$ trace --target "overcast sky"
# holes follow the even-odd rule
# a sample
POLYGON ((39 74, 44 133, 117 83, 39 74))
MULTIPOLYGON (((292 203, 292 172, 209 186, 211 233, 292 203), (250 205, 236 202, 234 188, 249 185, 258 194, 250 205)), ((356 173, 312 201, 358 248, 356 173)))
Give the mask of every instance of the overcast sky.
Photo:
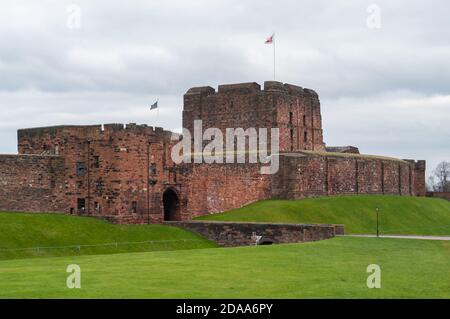
POLYGON ((329 145, 356 145, 364 153, 428 160, 428 173, 439 161, 450 160, 450 4, 448 0, 398 1, 298 1, 188 0, 170 1, 66 1, 62 0, 42 1, 0 0, 0 153, 16 153, 16 132, 18 128, 64 124, 145 123, 171 129, 179 129, 181 125, 182 97, 188 87, 229 83, 272 80, 272 46, 264 44, 265 38, 276 32, 277 80, 317 90, 321 99, 325 142, 329 145), (158 98, 160 107, 159 114, 148 107, 158 98))

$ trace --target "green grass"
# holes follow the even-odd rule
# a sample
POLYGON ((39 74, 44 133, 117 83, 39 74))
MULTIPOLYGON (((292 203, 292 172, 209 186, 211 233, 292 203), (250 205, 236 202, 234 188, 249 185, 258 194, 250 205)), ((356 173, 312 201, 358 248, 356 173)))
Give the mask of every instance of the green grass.
POLYGON ((311 155, 316 155, 324 157, 331 157, 352 158, 373 159, 375 159, 386 160, 398 162, 407 164, 408 163, 404 160, 396 158, 384 156, 374 155, 365 154, 345 153, 333 152, 304 150, 299 153, 303 153, 311 155))
POLYGON ((273 222, 280 223, 331 223, 344 224, 346 233, 359 233, 372 234, 376 232, 376 220, 375 207, 380 207, 380 229, 382 234, 407 234, 430 235, 450 235, 450 202, 441 199, 404 196, 365 195, 357 196, 333 196, 289 201, 285 200, 267 200, 254 203, 244 207, 223 213, 199 217, 200 220, 235 221, 273 222))
POLYGON ((0 261, 0 298, 7 298, 293 298, 450 298, 450 242, 403 239, 341 237, 323 241, 298 244, 152 252, 105 255, 6 260, 0 261), (66 269, 68 264, 78 264, 81 268, 81 289, 66 289, 66 269), (366 269, 369 264, 378 264, 381 268, 381 289, 368 289, 366 285, 367 276, 366 269))
POLYGON ((134 251, 185 249, 215 247, 216 245, 193 233, 174 227, 159 225, 115 225, 95 218, 48 214, 14 213, 1 212, 0 217, 0 259, 55 256, 120 253, 134 251), (76 247, 56 248, 63 246, 74 246, 76 247), (84 246, 82 245, 100 245, 98 246, 84 246))

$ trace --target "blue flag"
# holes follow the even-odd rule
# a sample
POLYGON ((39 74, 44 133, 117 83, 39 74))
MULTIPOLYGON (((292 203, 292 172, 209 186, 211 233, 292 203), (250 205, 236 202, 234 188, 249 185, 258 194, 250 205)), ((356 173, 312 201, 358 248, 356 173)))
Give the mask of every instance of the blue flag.
POLYGON ((157 109, 158 107, 158 99, 156 102, 151 105, 150 110, 157 109))

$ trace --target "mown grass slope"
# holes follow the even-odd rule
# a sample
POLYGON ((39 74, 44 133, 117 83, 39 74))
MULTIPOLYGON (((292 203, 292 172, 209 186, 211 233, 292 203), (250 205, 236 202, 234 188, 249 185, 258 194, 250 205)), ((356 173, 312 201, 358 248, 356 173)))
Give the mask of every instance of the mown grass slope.
POLYGON ((57 256, 87 254, 106 254, 135 251, 164 250, 215 247, 214 244, 193 233, 178 228, 161 225, 115 225, 95 218, 50 214, 14 213, 0 212, 0 259, 29 257, 36 256, 57 256))
POLYGON ((296 200, 268 200, 257 202, 241 208, 222 213, 199 217, 198 220, 243 221, 289 223, 331 223, 344 224, 346 233, 357 233, 374 234, 376 230, 376 217, 375 208, 379 207, 380 234, 409 234, 432 235, 450 235, 450 202, 441 199, 405 196, 367 195, 360 195, 356 196, 335 196, 296 200))
POLYGON ((0 261, 0 298, 384 298, 450 298, 450 241, 374 238, 339 237, 328 240, 298 244, 151 252, 106 255, 10 260, 0 261), (81 289, 70 289, 65 285, 68 274, 65 270, 69 264, 78 264, 81 270, 81 289), (367 268, 371 263, 381 266, 381 289, 368 289, 366 282, 368 277, 367 268))

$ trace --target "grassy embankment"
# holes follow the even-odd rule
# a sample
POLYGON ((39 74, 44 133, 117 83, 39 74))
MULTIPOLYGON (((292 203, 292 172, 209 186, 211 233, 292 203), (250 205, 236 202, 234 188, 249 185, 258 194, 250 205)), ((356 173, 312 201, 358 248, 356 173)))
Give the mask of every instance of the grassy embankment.
POLYGON ((405 196, 367 195, 359 195, 357 196, 334 196, 295 200, 265 200, 223 213, 199 217, 198 220, 262 222, 291 223, 323 223, 344 224, 346 233, 361 234, 374 234, 376 230, 376 217, 375 208, 379 206, 379 225, 381 234, 406 234, 429 235, 450 235, 450 202, 441 199, 405 196))

